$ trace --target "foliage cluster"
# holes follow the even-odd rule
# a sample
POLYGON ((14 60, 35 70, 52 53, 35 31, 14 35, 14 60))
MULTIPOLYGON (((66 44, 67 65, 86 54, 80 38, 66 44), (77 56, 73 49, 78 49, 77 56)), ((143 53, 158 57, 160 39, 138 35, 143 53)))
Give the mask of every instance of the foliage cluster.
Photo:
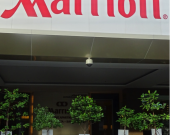
POLYGON ((132 122, 132 117, 134 114, 134 110, 130 109, 131 108, 126 108, 126 106, 122 108, 121 108, 119 112, 117 112, 117 114, 119 117, 119 119, 115 122, 119 122, 121 126, 122 125, 124 128, 125 131, 126 129, 126 127, 130 127, 130 125, 132 122))
POLYGON ((101 120, 102 116, 103 118, 104 116, 102 112, 102 108, 101 106, 97 106, 95 100, 94 102, 93 98, 89 98, 88 96, 84 97, 80 95, 78 97, 73 100, 72 101, 71 107, 69 108, 68 112, 71 116, 72 120, 71 121, 72 124, 76 123, 80 125, 80 124, 84 123, 84 124, 88 122, 88 125, 87 128, 85 124, 84 128, 82 128, 84 132, 84 135, 88 129, 88 127, 91 121, 91 125, 92 124, 101 120))
MULTIPOLYGON (((140 107, 142 107, 142 109, 148 111, 149 113, 144 112, 139 114, 134 115, 137 116, 139 116, 139 118, 134 120, 134 124, 133 124, 135 128, 139 129, 140 130, 145 130, 149 129, 154 128, 155 130, 159 128, 162 128, 164 124, 160 121, 163 120, 169 120, 169 114, 161 113, 163 114, 155 114, 155 110, 157 110, 164 109, 166 105, 166 103, 161 104, 160 102, 155 102, 158 100, 159 94, 155 90, 152 94, 149 89, 148 92, 149 93, 143 93, 139 99, 141 100, 142 104, 140 107), (135 125, 139 125, 135 123, 137 122, 138 124, 139 122, 144 124, 143 125, 139 124, 141 126, 135 126, 135 125)), ((135 116, 134 118, 136 118, 135 116)))
MULTIPOLYGON (((6 121, 6 124, 4 128, 0 130, 1 131, 9 131, 8 130, 12 131, 15 130, 19 128, 21 128, 21 123, 20 122, 13 126, 9 127, 9 121, 14 121, 18 120, 19 121, 21 120, 21 116, 27 116, 28 114, 28 112, 24 112, 22 113, 18 110, 25 107, 24 106, 28 103, 29 99, 29 95, 25 93, 18 93, 19 89, 15 89, 12 91, 7 90, 9 89, 4 89, 5 96, 4 97, 4 101, 1 101, 0 104, 0 119, 2 119, 6 121), (14 112, 14 111, 19 111, 15 113, 14 112)), ((27 127, 29 126, 29 123, 27 123, 23 125, 22 126, 26 128, 27 127)), ((5 133, 5 135, 6 135, 6 132, 5 133)))
POLYGON ((35 119, 34 117, 33 127, 34 129, 39 131, 43 129, 46 129, 47 130, 47 134, 49 134, 49 129, 52 128, 63 127, 62 122, 61 124, 59 120, 55 118, 55 115, 51 112, 48 111, 48 107, 41 107, 41 106, 39 103, 38 105, 35 109, 34 107, 34 112, 36 115, 35 119))
POLYGON ((132 127, 141 131, 143 130, 154 129, 156 134, 157 135, 157 130, 158 128, 162 128, 164 124, 160 121, 163 120, 169 120, 170 117, 169 114, 161 113, 163 114, 155 114, 155 110, 165 109, 166 103, 161 104, 160 102, 156 102, 158 99, 159 95, 156 90, 152 93, 151 94, 149 89, 148 92, 149 93, 142 94, 140 99, 142 103, 143 104, 139 107, 142 107, 143 110, 147 110, 149 113, 144 112, 140 113, 133 114, 134 113, 135 112, 130 109, 127 109, 125 108, 126 106, 119 111, 121 112, 117 112, 118 116, 120 117, 118 121, 116 122, 120 122, 120 124, 128 127, 132 127), (124 116, 120 114, 125 114, 131 112, 129 111, 134 112, 130 114, 132 114, 133 115, 129 115, 128 120, 124 117, 121 116, 124 116))
MULTIPOLYGON (((29 123, 22 125, 18 123, 14 126, 9 127, 9 121, 12 120, 21 120, 21 116, 25 116, 29 114, 26 111, 21 114, 20 110, 14 114, 14 110, 18 111, 17 110, 24 107, 27 103, 29 99, 29 95, 24 93, 18 93, 18 89, 15 89, 11 92, 6 89, 4 89, 5 94, 4 99, 4 101, 0 103, 0 119, 4 119, 6 122, 6 126, 2 129, 0 131, 9 131, 8 130, 12 131, 22 126, 26 128, 29 126, 29 123)), ((74 99, 72 103, 72 108, 71 106, 68 112, 69 112, 72 118, 71 124, 75 123, 79 123, 78 124, 89 122, 93 122, 94 123, 101 120, 100 119, 105 116, 103 116, 102 109, 101 107, 96 105, 95 100, 94 102, 92 98, 87 97, 77 96, 78 97, 74 99)), ((50 128, 63 127, 62 123, 57 119, 56 119, 54 114, 53 113, 48 111, 48 107, 41 107, 39 103, 38 105, 35 109, 34 107, 34 112, 36 116, 34 119, 33 125, 34 129, 40 131, 38 130, 47 129, 47 134, 50 132, 48 132, 50 128)), ((5 135, 6 135, 7 132, 5 132, 5 135)), ((23 130, 22 133, 23 135, 23 130)))

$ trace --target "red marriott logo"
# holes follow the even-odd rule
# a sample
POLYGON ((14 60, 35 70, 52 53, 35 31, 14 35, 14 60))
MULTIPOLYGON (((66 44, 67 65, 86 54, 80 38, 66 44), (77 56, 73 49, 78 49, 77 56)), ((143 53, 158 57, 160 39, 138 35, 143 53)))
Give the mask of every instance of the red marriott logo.
MULTIPOLYGON (((51 18, 51 15, 47 6, 44 0, 34 0, 32 3, 31 0, 19 0, 17 4, 12 9, 4 11, 1 16, 3 18, 11 18, 15 13, 21 4, 24 7, 25 11, 29 17, 37 17, 37 15, 34 8, 34 6, 36 3, 43 17, 47 17, 51 18)), ((139 7, 140 9, 140 17, 143 18, 147 18, 147 15, 146 0, 139 0, 139 6, 137 5, 136 4, 135 0, 129 0, 129 11, 127 14, 125 11, 125 0, 118 0, 118 10, 121 15, 126 18, 128 18, 134 15, 136 11, 136 7, 139 7)), ((58 14, 62 13, 68 15, 70 15, 70 0, 53 0, 51 4, 51 10, 54 14, 58 14), (63 5, 62 9, 58 9, 57 6, 60 1, 64 2, 63 3, 63 5)), ((155 19, 161 19, 160 14, 160 7, 159 0, 153 0, 153 15, 155 19)), ((114 0, 106 0, 107 2, 107 13, 109 17, 115 17, 114 10, 114 0)), ((91 14, 94 16, 99 16, 98 11, 98 0, 88 0, 91 1, 91 14)), ((82 3, 81 5, 82 0, 75 0, 75 8, 74 8, 76 16, 77 15, 83 15, 82 10, 82 3)))

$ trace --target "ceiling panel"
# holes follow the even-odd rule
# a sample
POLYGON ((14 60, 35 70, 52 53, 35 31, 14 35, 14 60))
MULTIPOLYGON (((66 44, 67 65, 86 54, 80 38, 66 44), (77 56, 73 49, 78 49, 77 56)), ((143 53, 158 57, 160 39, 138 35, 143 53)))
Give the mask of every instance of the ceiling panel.
POLYGON ((3 55, 1 54, 10 55, 31 55, 31 35, 27 34, 12 34, 0 33, 0 54, 3 55))
POLYGON ((4 67, 0 67, 0 75, 3 79, 5 83, 38 83, 42 84, 44 83, 49 84, 53 83, 55 84, 59 83, 80 84, 107 84, 124 85, 145 75, 154 70, 151 69, 122 69, 112 68, 108 69, 102 68, 79 68, 73 67, 75 68, 67 67, 69 68, 63 67, 31 67, 27 66, 21 67, 15 66, 11 67, 3 66, 4 67))
POLYGON ((130 39, 112 38, 95 38, 95 40, 92 53, 92 57, 103 58, 127 58, 127 59, 131 58, 136 59, 140 59, 144 58, 145 55, 150 44, 152 40, 148 39, 130 39))
POLYGON ((146 57, 146 59, 157 59, 157 60, 161 59, 165 60, 169 60, 169 40, 154 40, 152 44, 146 57))
POLYGON ((92 42, 93 38, 89 37, 81 37, 63 36, 50 36, 38 35, 34 35, 32 41, 32 52, 33 56, 57 56, 74 57, 85 57, 90 53, 90 49, 92 42))
POLYGON ((153 87, 155 88, 159 87, 164 87, 169 88, 169 64, 145 64, 113 63, 96 63, 90 68, 86 66, 84 62, 60 62, 28 61, 20 61, 4 60, 0 60, 0 87, 2 86, 6 87, 11 86, 19 87, 17 86, 77 86, 110 86, 120 88, 149 88, 153 87))
POLYGON ((0 59, 19 60, 56 61, 77 61, 81 62, 85 60, 90 54, 91 46, 92 48, 92 54, 92 58, 96 59, 97 62, 120 63, 126 61, 126 63, 136 63, 141 62, 148 63, 161 63, 165 64, 169 62, 163 60, 169 60, 169 40, 136 39, 128 38, 107 38, 99 37, 93 38, 93 37, 69 36, 45 35, 40 35, 18 34, 4 33, 0 33, 0 59), (94 39, 94 43, 92 47, 93 39, 94 39), (154 61, 159 60, 158 62, 154 61), (154 60, 151 62, 150 60, 154 60))

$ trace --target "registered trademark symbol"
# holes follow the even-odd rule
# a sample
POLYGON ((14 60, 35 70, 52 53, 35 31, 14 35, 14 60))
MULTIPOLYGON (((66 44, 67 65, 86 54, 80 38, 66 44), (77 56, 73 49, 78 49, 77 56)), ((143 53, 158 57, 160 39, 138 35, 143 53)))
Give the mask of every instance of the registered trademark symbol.
POLYGON ((164 19, 168 19, 168 15, 166 14, 164 14, 163 17, 164 19))

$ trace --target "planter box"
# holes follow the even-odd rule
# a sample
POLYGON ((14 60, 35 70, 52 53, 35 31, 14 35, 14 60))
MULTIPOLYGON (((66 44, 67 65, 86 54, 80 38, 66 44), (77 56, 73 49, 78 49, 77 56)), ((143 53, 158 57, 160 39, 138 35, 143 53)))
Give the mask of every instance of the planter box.
MULTIPOLYGON (((47 131, 48 130, 43 129, 45 130, 42 130, 42 135, 47 135, 47 131)), ((48 135, 53 135, 53 129, 50 129, 48 132, 49 132, 48 135)))
MULTIPOLYGON (((157 129, 156 131, 157 135, 162 135, 162 129, 157 129)), ((155 135, 155 129, 151 129, 151 135, 155 135)))
MULTIPOLYGON (((5 131, 4 132, 0 131, 0 135, 5 135, 5 131)), ((7 134, 6 135, 8 135, 10 132, 10 135, 12 135, 12 131, 7 131, 7 134)))
MULTIPOLYGON (((124 130, 122 129, 118 129, 118 135, 124 135, 124 130)), ((125 130, 125 135, 129 135, 129 130, 125 130)))
MULTIPOLYGON (((152 130, 147 130, 143 131, 143 135, 155 135, 155 129, 150 129, 152 130)), ((157 135, 162 135, 162 129, 158 129, 157 132, 158 130, 157 135)))

